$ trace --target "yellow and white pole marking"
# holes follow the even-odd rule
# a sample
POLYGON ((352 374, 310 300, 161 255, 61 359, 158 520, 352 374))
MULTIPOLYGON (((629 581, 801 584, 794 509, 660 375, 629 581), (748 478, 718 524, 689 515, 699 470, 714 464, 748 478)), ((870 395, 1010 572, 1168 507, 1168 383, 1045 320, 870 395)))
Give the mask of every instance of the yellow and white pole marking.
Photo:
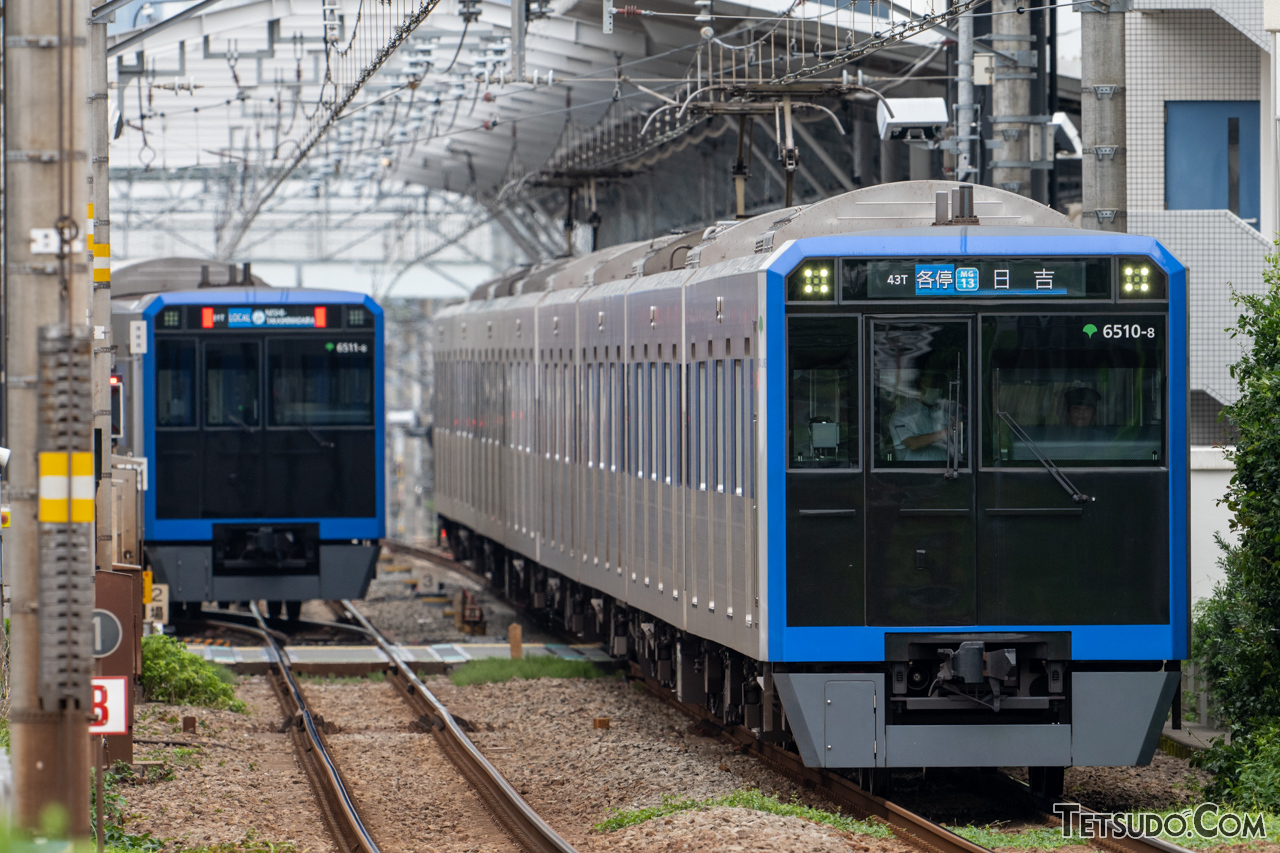
POLYGON ((92 452, 40 452, 39 457, 39 504, 38 519, 40 523, 91 523, 95 520, 94 501, 94 460, 92 452))

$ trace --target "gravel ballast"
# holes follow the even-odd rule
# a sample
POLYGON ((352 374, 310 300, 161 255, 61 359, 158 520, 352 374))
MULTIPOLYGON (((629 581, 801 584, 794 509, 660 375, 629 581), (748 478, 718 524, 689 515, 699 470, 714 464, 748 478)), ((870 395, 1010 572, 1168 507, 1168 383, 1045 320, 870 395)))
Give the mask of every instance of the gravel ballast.
POLYGON ((192 754, 193 747, 139 743, 135 745, 135 760, 165 761, 173 770, 174 779, 121 788, 130 818, 123 829, 132 834, 149 832, 158 838, 176 840, 181 847, 194 847, 239 841, 252 831, 262 841, 292 843, 300 853, 332 853, 333 849, 305 775, 294 757, 291 738, 280 733, 281 713, 275 695, 264 677, 251 677, 237 687, 237 696, 250 706, 247 714, 196 707, 147 704, 137 707, 135 738, 176 740, 203 744, 192 754), (197 734, 183 734, 183 716, 197 717, 197 734))
POLYGON ((701 800, 728 794, 738 789, 753 789, 819 808, 832 809, 830 804, 717 740, 695 734, 686 717, 625 682, 614 678, 593 680, 545 679, 457 687, 444 678, 433 678, 427 684, 451 711, 470 722, 472 739, 540 815, 582 853, 590 851, 767 850, 874 850, 883 853, 904 853, 911 848, 896 839, 848 835, 798 818, 777 816, 738 807, 678 813, 607 833, 592 830, 613 811, 657 806, 668 796, 701 800), (597 717, 609 717, 607 730, 592 727, 597 717))

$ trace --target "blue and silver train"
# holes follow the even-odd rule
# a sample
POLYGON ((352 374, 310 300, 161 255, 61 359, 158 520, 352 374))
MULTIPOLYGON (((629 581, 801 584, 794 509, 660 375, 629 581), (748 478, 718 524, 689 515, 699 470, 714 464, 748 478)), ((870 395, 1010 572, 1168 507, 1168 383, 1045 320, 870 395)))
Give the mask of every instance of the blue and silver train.
POLYGON ((1066 218, 1028 199, 992 188, 915 182, 883 185, 686 235, 617 247, 502 278, 437 318, 436 506, 450 545, 515 595, 585 637, 600 638, 690 701, 798 750, 807 765, 865 771, 924 766, 1027 766, 1041 789, 1052 790, 1068 765, 1134 765, 1150 762, 1188 651, 1188 331, 1186 270, 1152 238, 1075 229, 1066 218))
POLYGON ((148 459, 144 555, 157 583, 167 583, 176 616, 210 601, 267 600, 274 615, 284 606, 295 619, 304 600, 361 597, 372 578, 384 526, 383 312, 369 296, 347 292, 270 288, 249 273, 230 268, 224 284, 211 282, 210 266, 202 266, 197 280, 191 263, 169 258, 146 269, 122 271, 113 302, 116 341, 117 450, 148 459))

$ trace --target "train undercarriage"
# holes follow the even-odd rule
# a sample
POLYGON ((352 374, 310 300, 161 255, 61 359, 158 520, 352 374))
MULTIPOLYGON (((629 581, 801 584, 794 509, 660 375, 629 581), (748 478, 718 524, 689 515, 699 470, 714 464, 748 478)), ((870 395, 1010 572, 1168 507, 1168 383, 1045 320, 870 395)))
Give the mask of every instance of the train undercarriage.
POLYGON ((769 663, 689 634, 653 616, 565 577, 442 517, 443 534, 456 560, 469 560, 509 601, 544 614, 549 625, 588 642, 603 642, 613 655, 630 659, 646 677, 670 689, 681 702, 701 707, 726 726, 744 726, 759 738, 799 752, 808 765, 840 770, 879 793, 888 786, 892 767, 953 766, 1028 766, 1030 757, 1043 759, 1028 768, 1036 792, 1051 798, 1061 793, 1065 766, 1072 764, 1148 764, 1179 678, 1164 662, 1073 662, 1063 634, 897 634, 887 646, 885 662, 826 664, 769 663))

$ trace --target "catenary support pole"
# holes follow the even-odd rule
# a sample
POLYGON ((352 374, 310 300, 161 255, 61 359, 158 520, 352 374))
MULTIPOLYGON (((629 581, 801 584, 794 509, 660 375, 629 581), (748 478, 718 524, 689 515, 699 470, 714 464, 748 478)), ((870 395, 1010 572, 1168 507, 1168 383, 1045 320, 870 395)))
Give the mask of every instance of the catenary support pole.
POLYGON ((959 143, 956 155, 956 179, 962 181, 972 180, 975 172, 972 155, 972 137, 977 135, 975 131, 974 53, 973 13, 970 9, 960 16, 957 26, 958 35, 956 133, 959 143))
POLYGON ((107 43, 108 18, 90 24, 89 109, 90 135, 90 198, 86 244, 92 279, 91 323, 93 327, 93 414, 95 442, 102 474, 96 489, 96 566, 98 570, 110 570, 114 561, 113 504, 111 497, 111 413, 110 382, 113 336, 111 323, 109 161, 110 130, 107 43))
POLYGON ((78 328, 80 353, 88 342, 90 275, 83 248, 88 183, 87 59, 89 0, 11 0, 5 6, 5 168, 4 281, 7 302, 6 431, 13 454, 6 472, 14 511, 5 544, 12 592, 11 723, 16 795, 15 823, 34 831, 50 813, 62 813, 71 837, 89 836, 90 739, 88 733, 91 664, 92 529, 73 531, 75 524, 39 524, 37 449, 55 433, 66 434, 89 424, 90 390, 72 379, 72 330, 78 328), (61 425, 42 420, 47 416, 67 418, 61 425), (49 328, 63 330, 47 339, 49 328))
POLYGON ((1116 0, 1108 6, 1096 4, 1082 7, 1082 79, 1081 83, 1083 155, 1082 166, 1083 200, 1083 227, 1092 229, 1127 232, 1127 187, 1125 57, 1125 31, 1124 0, 1116 0))
POLYGON ((993 136, 1001 142, 993 160, 992 181, 997 187, 1023 195, 1031 194, 1029 117, 1031 104, 1031 83, 1035 76, 1031 58, 1034 54, 1032 42, 1030 14, 1018 12, 1022 7, 1019 0, 997 0, 992 6, 992 46, 995 53, 992 116, 993 136))

